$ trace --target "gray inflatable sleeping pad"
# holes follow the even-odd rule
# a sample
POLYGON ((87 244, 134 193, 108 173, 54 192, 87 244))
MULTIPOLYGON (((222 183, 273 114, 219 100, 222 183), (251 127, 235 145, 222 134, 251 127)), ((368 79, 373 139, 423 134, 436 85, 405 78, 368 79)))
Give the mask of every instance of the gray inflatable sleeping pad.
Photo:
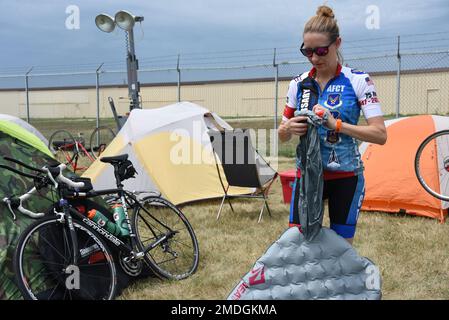
POLYGON ((347 241, 330 229, 323 227, 311 241, 307 240, 297 227, 291 227, 285 231, 277 241, 273 243, 263 256, 258 259, 251 271, 247 273, 229 295, 227 300, 286 300, 297 299, 301 300, 322 299, 345 300, 373 300, 381 298, 381 280, 379 270, 369 259, 359 256, 355 250, 347 241))

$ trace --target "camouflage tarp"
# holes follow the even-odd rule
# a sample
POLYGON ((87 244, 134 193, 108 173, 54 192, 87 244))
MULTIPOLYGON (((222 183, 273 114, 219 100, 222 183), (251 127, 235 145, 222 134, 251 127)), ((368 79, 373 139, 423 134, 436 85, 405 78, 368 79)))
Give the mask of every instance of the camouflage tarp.
MULTIPOLYGON (((13 258, 18 239, 27 226, 34 222, 35 220, 15 210, 16 220, 14 220, 12 215, 5 203, 1 201, 5 197, 14 195, 20 196, 33 187, 33 180, 19 175, 8 170, 0 168, 0 274, 0 300, 11 299, 22 299, 21 293, 15 283, 13 264, 13 258)), ((56 162, 51 157, 28 144, 7 134, 0 130, 0 164, 4 164, 25 172, 31 172, 14 163, 3 159, 5 156, 19 160, 34 167, 40 168, 44 166, 56 162)), ((52 195, 49 190, 41 190, 23 204, 25 208, 35 212, 48 212, 53 204, 52 195)), ((132 279, 117 265, 117 286, 116 293, 120 294, 122 290, 128 286, 132 279)), ((112 213, 106 209, 106 202, 100 197, 96 197, 85 203, 96 204, 103 207, 100 211, 112 220, 112 213)), ((38 273, 46 266, 35 263, 30 265, 33 270, 27 274, 38 273)), ((117 263, 118 259, 118 249, 110 247, 114 255, 114 259, 117 263)), ((77 176, 68 171, 63 174, 69 177, 77 176)), ((153 275, 149 272, 145 271, 144 276, 153 275)), ((39 247, 38 252, 42 253, 39 247)))
MULTIPOLYGON (((16 218, 15 222, 11 213, 4 203, 0 201, 0 299, 20 299, 21 295, 18 289, 14 283, 14 276, 12 260, 19 235, 30 224, 35 220, 16 211, 16 218)), ((23 169, 11 162, 3 160, 3 156, 7 156, 21 161, 30 164, 35 167, 41 167, 53 160, 47 155, 20 140, 15 138, 0 131, 0 164, 5 164, 14 167, 19 170, 23 171, 23 169)), ((23 177, 4 169, 0 169, 1 182, 0 185, 0 200, 7 196, 16 195, 21 195, 27 191, 33 186, 33 180, 23 177)), ((41 196, 37 195, 29 199, 25 205, 27 209, 38 212, 45 212, 52 203, 41 196)), ((49 196, 44 190, 40 193, 48 197, 49 196)))

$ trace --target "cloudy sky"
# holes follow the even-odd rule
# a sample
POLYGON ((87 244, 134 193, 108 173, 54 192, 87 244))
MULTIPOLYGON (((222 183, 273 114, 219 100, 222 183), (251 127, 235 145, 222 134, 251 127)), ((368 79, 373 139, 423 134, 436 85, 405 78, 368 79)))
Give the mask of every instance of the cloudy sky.
MULTIPOLYGON (((302 30, 305 23, 323 1, 287 0, 157 0, 152 1, 86 0, 0 0, 2 23, 0 34, 2 46, 0 53, 0 73, 21 72, 32 66, 51 71, 64 66, 68 70, 94 66, 104 62, 117 66, 125 60, 125 34, 120 28, 109 34, 99 31, 96 27, 94 21, 96 15, 104 12, 113 16, 121 9, 129 10, 137 15, 143 15, 145 19, 141 25, 137 24, 134 30, 137 56, 144 63, 166 63, 168 58, 175 61, 178 54, 192 57, 193 64, 209 56, 219 57, 220 53, 231 53, 236 56, 246 57, 260 49, 279 48, 297 48, 301 42, 302 30), (72 9, 79 8, 79 16, 72 9)), ((326 1, 333 8, 339 23, 343 40, 349 45, 345 48, 347 53, 352 48, 367 51, 382 48, 389 49, 394 47, 394 40, 397 35, 404 35, 405 46, 444 49, 449 49, 449 0, 385 0, 353 1, 326 1), (414 37, 414 34, 431 34, 414 37), (434 32, 437 38, 430 38, 434 32), (379 20, 371 20, 377 16, 379 20)))

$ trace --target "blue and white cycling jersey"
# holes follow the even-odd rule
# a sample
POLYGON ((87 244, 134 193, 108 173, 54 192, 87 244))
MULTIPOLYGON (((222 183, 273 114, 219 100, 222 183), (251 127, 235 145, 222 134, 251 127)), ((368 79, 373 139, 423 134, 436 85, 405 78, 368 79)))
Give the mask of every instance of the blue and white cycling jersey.
MULTIPOLYGON (((339 65, 335 77, 329 81, 323 91, 314 79, 315 68, 296 77, 290 82, 283 118, 284 122, 294 116, 294 111, 306 108, 311 110, 315 104, 319 104, 328 109, 336 119, 340 119, 346 123, 357 125, 362 110, 365 119, 383 115, 374 84, 368 74, 363 72, 339 65)), ((323 167, 325 171, 352 172, 357 175, 363 171, 363 166, 356 139, 349 136, 321 126, 318 130, 320 136, 323 167)))

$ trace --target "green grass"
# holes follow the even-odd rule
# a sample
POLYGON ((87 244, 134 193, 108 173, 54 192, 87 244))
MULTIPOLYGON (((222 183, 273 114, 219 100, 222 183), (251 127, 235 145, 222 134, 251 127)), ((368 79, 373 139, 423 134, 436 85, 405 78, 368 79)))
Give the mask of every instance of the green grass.
MULTIPOLYGON (((119 299, 225 299, 243 275, 251 269, 254 263, 281 234, 288 227, 289 205, 283 202, 281 184, 279 179, 273 184, 269 197, 269 204, 273 214, 270 218, 265 211, 261 224, 256 223, 262 202, 255 200, 246 200, 234 201, 234 214, 226 203, 220 219, 216 221, 216 215, 221 200, 211 200, 179 206, 193 226, 199 240, 200 252, 200 261, 198 271, 187 279, 178 282, 150 278, 134 283, 123 292, 119 299)), ((449 223, 440 224, 437 220, 400 214, 361 212, 359 219, 354 245, 359 254, 373 260, 381 270, 383 299, 449 299, 449 223)), ((93 130, 96 121, 84 121, 59 122, 39 120, 31 122, 46 135, 61 127, 77 130, 93 130)), ((272 121, 259 119, 240 121, 230 119, 229 123, 235 127, 260 128, 272 128, 272 121)), ((294 168, 294 157, 279 157, 279 171, 294 168)), ((325 226, 329 225, 326 209, 324 221, 325 226)), ((292 142, 287 151, 296 146, 292 142)))
MULTIPOLYGON (((257 220, 261 202, 256 200, 248 201, 242 200, 233 202, 235 213, 230 210, 229 206, 225 205, 220 219, 216 221, 216 214, 220 204, 219 200, 208 201, 180 206, 192 224, 199 240, 200 250, 200 263, 198 271, 188 279, 179 282, 155 279, 142 280, 126 289, 119 299, 225 299, 239 281, 252 267, 255 262, 281 234, 288 227, 289 205, 283 202, 281 185, 278 179, 273 185, 269 198, 269 204, 273 214, 270 218, 265 211, 262 221, 258 225, 257 220)), ((359 219, 354 245, 359 254, 373 260, 381 270, 383 299, 449 299, 448 269, 449 265, 449 223, 439 224, 437 220, 397 214, 362 212, 359 219)), ((292 168, 293 163, 292 159, 282 158, 279 162, 281 171, 292 168)), ((326 207, 324 225, 328 227, 329 223, 326 207)))

